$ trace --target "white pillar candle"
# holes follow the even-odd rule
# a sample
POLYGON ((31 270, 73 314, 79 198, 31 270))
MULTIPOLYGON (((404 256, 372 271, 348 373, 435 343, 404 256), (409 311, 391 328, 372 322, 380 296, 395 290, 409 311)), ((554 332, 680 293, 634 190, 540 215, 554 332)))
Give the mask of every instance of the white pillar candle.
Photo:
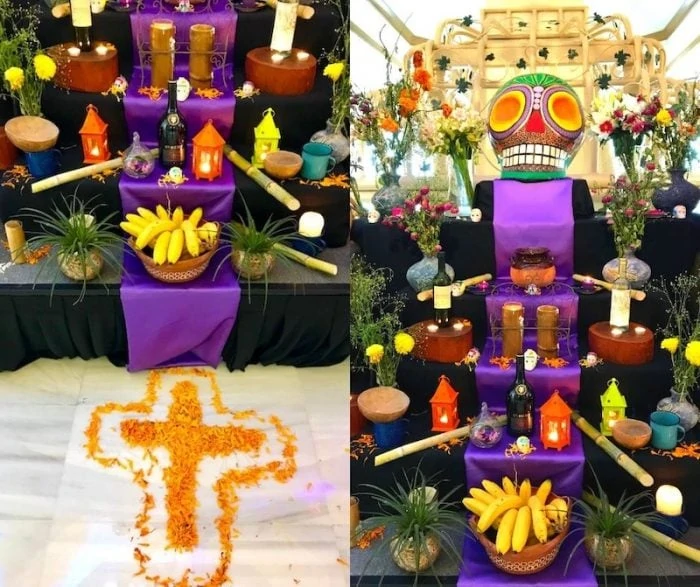
POLYGON ((324 225, 325 224, 323 216, 319 213, 315 212, 304 212, 299 219, 299 234, 308 237, 320 237, 323 231, 324 225))
POLYGON ((681 492, 677 487, 669 485, 661 485, 656 492, 656 510, 661 514, 669 516, 678 516, 682 514, 683 498, 681 492))
POLYGON ((641 326, 637 326, 636 328, 635 326, 635 334, 639 335, 643 335, 646 331, 646 328, 641 326))
POLYGON ((273 53, 270 58, 273 63, 278 64, 282 62, 285 58, 284 54, 278 53, 273 53))
POLYGON ((79 47, 69 47, 67 50, 68 54, 72 57, 77 57, 80 55, 81 51, 79 47))
POLYGON ((104 45, 97 45, 99 46, 95 47, 95 51, 98 55, 103 56, 107 55, 108 51, 108 47, 104 45))
POLYGON ((308 52, 304 51, 298 51, 296 55, 298 61, 306 61, 309 59, 310 55, 308 52))
POLYGON ((431 324, 427 326, 427 330, 432 333, 437 332, 439 328, 438 325, 434 324, 431 324))

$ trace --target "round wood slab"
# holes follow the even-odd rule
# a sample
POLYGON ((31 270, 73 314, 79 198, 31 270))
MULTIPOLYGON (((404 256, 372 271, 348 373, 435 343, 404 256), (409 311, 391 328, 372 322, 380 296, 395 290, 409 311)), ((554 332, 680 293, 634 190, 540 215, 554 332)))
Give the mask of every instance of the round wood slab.
POLYGON ((435 324, 433 320, 426 320, 413 325, 407 330, 414 338, 416 343, 411 354, 415 357, 422 360, 441 363, 454 363, 461 362, 473 346, 473 335, 471 321, 461 318, 452 318, 448 327, 435 329, 435 324), (460 330, 455 328, 455 324, 463 324, 460 330))
POLYGON ((119 74, 118 61, 118 52, 114 45, 107 43, 102 43, 107 49, 107 54, 99 55, 94 49, 90 52, 82 52, 76 57, 70 56, 67 51, 69 47, 74 47, 74 43, 64 43, 50 47, 46 50, 47 54, 57 62, 57 71, 53 81, 56 85, 62 89, 94 93, 107 92, 119 74))
POLYGON ((289 179, 295 176, 301 169, 303 161, 299 154, 288 151, 278 151, 267 154, 264 160, 263 165, 265 172, 272 177, 278 179, 289 179))
POLYGON ((252 81, 257 88, 262 92, 275 95, 299 95, 307 93, 313 89, 316 73, 317 60, 314 56, 309 54, 308 59, 303 61, 298 59, 299 49, 294 48, 290 56, 278 63, 272 61, 273 53, 269 47, 261 47, 249 51, 246 57, 245 69, 246 79, 252 81))
POLYGON ((11 143, 24 152, 40 152, 54 147, 57 141, 59 134, 59 129, 54 123, 42 117, 34 116, 18 116, 7 121, 5 125, 5 132, 11 143))
POLYGON ((407 410, 410 403, 410 399, 406 394, 399 390, 391 387, 381 386, 365 390, 358 396, 357 403, 362 415, 373 423, 389 423, 398 419, 404 415, 407 410))
POLYGON ((648 328, 640 324, 631 321, 628 330, 618 335, 608 322, 599 322, 590 326, 588 333, 589 350, 594 352, 602 359, 611 363, 625 365, 640 365, 645 364, 653 360, 654 352, 654 339, 653 332, 648 328))

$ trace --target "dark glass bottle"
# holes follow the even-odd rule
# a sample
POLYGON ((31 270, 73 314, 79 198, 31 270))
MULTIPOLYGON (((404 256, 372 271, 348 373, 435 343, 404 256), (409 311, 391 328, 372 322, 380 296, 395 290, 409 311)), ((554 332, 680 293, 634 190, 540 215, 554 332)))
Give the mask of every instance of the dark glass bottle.
POLYGON ((510 435, 514 437, 531 435, 534 427, 534 392, 532 386, 525 380, 524 355, 518 354, 516 357, 516 376, 514 381, 507 393, 506 401, 507 421, 507 430, 510 435))
POLYGON ((438 271, 433 280, 433 300, 435 321, 440 328, 449 326, 451 305, 451 289, 452 281, 445 269, 445 255, 442 251, 437 254, 438 262, 438 271))
POLYGON ((92 21, 90 0, 70 0, 71 14, 71 18, 75 33, 76 44, 82 52, 88 52, 92 51, 91 31, 92 21))
POLYGON ((167 111, 161 119, 159 125, 158 136, 159 140, 160 160, 161 164, 167 169, 177 166, 181 168, 185 167, 186 157, 186 138, 187 132, 185 122, 177 106, 176 94, 177 92, 177 85, 176 81, 168 81, 168 104, 167 111))

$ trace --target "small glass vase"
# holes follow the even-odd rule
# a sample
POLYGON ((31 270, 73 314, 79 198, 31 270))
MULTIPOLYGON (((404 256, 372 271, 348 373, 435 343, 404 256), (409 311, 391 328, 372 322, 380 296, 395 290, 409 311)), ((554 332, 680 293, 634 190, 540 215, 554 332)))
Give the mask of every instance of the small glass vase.
POLYGON ((392 209, 403 205, 406 198, 406 194, 399 184, 399 176, 396 174, 385 174, 380 177, 380 182, 382 186, 374 195, 371 199, 374 208, 383 216, 390 216, 392 209))
POLYGON ((685 206, 687 213, 690 214, 697 205, 700 200, 700 188, 694 185, 685 178, 687 171, 686 169, 670 169, 669 173, 671 180, 670 187, 655 190, 651 200, 655 208, 668 213, 672 212, 674 207, 678 205, 685 206))
POLYGON ((450 201, 458 207, 458 217, 470 217, 472 199, 474 194, 474 189, 471 178, 472 161, 468 159, 452 158, 452 165, 450 169, 449 180, 449 185, 450 201))
POLYGON ((689 398, 688 394, 682 397, 680 393, 671 388, 669 397, 664 398, 659 401, 657 405, 657 410, 671 412, 679 416, 680 420, 680 424, 684 429, 687 432, 696 426, 700 417, 700 410, 689 398))
MULTIPOLYGON (((651 276, 651 269, 649 265, 635 256, 633 248, 629 248, 625 251, 624 256, 628 262, 626 279, 630 282, 631 288, 638 289, 644 286, 649 280, 651 276)), ((614 282, 619 276, 619 258, 615 258, 604 265, 602 272, 603 278, 610 283, 614 282)))
MULTIPOLYGON (((438 269, 438 263, 437 256, 430 256, 424 255, 422 259, 409 267, 406 274, 406 278, 410 286, 417 292, 419 292, 431 289, 433 279, 437 273, 438 269)), ((450 278, 454 281, 454 270, 449 264, 445 264, 445 269, 450 278)))
POLYGON ((311 136, 310 142, 316 142, 326 144, 332 148, 331 156, 339 163, 349 157, 350 153, 350 143, 348 138, 340 131, 336 131, 329 118, 326 122, 326 128, 318 131, 311 136))

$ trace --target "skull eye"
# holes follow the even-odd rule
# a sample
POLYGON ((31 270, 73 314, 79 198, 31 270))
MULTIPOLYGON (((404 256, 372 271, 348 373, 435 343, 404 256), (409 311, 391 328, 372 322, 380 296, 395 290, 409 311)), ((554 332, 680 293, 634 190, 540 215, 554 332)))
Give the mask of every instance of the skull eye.
POLYGON ((494 132, 501 133, 509 129, 522 117, 526 104, 526 98, 523 92, 519 91, 508 91, 498 98, 491 111, 489 119, 489 125, 494 132))
POLYGON ((547 105, 549 112, 554 123, 564 130, 569 132, 573 132, 582 128, 582 118, 580 109, 576 100, 569 92, 557 91, 550 95, 547 105))

